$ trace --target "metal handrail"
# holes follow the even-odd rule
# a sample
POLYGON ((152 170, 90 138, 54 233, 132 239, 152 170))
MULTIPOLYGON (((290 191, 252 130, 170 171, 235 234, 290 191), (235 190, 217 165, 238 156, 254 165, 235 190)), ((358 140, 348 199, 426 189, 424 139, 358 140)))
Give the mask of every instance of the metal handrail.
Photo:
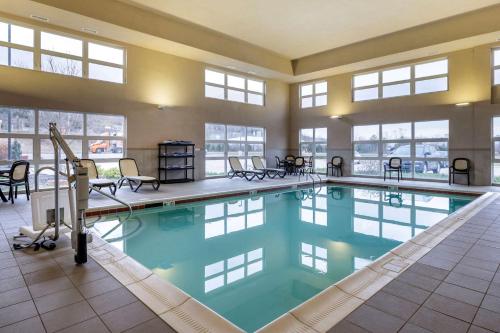
MULTIPOLYGON (((125 206, 128 208, 129 212, 125 220, 129 218, 131 215, 133 210, 132 209, 131 205, 115 197, 96 188, 91 185, 89 185, 89 189, 95 191, 100 194, 125 206)), ((41 171, 46 170, 50 170, 56 172, 55 168, 50 166, 46 166, 41 168, 36 171, 35 176, 35 192, 38 192, 38 177, 41 171)), ((67 174, 59 170, 59 174, 68 178, 67 174)))

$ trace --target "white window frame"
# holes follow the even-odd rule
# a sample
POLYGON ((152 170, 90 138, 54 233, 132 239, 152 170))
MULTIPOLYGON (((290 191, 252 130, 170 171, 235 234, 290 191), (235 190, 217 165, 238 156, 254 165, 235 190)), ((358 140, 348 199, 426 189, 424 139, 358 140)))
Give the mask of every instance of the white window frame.
POLYGON ((325 80, 321 80, 319 81, 309 82, 300 84, 299 87, 299 104, 301 109, 310 109, 320 107, 326 107, 328 104, 328 82, 325 80), (318 83, 326 83, 326 87, 327 87, 326 91, 323 93, 317 93, 316 90, 316 84, 320 84, 318 83), (312 93, 308 95, 302 95, 302 87, 310 85, 313 86, 312 87, 312 93), (316 97, 320 97, 321 96, 325 96, 326 98, 326 104, 322 105, 316 105, 316 97), (312 102, 311 106, 307 107, 302 107, 302 102, 304 98, 311 98, 312 102))
POLYGON ((500 63, 496 65, 495 65, 494 61, 495 57, 494 58, 495 53, 499 52, 499 59, 500 57, 500 47, 498 47, 492 49, 491 58, 491 65, 492 69, 491 74, 491 85, 494 86, 499 86, 500 84, 500 82, 496 83, 495 82, 495 72, 496 70, 500 70, 500 63))
POLYGON ((209 143, 216 144, 224 144, 224 157, 207 157, 205 154, 205 161, 210 160, 224 160, 224 175, 214 175, 216 176, 207 175, 205 169, 205 177, 208 178, 226 177, 228 172, 229 172, 228 159, 230 157, 229 153, 228 144, 235 143, 244 144, 245 149, 244 156, 238 156, 243 167, 249 169, 253 169, 253 165, 246 165, 247 160, 251 159, 251 157, 256 155, 249 155, 248 148, 249 144, 263 144, 263 156, 261 156, 265 161, 266 151, 266 128, 259 126, 249 126, 229 124, 215 123, 205 123, 205 129, 207 124, 214 125, 224 126, 225 130, 225 138, 222 140, 207 140, 205 132, 205 145, 209 143), (227 129, 228 126, 245 127, 245 133, 246 141, 236 141, 228 140, 228 136, 227 129), (263 141, 248 141, 248 128, 259 128, 263 130, 264 136, 263 141))
POLYGON ((97 40, 89 39, 51 29, 37 27, 32 25, 17 22, 0 17, 0 22, 5 23, 9 25, 9 32, 11 24, 34 30, 34 47, 29 47, 8 42, 0 41, 0 46, 6 47, 10 50, 12 48, 32 52, 34 61, 33 68, 31 69, 20 67, 12 66, 10 60, 10 51, 9 54, 9 63, 7 67, 19 68, 38 71, 49 74, 63 75, 68 77, 88 79, 113 84, 126 84, 127 55, 126 48, 122 46, 97 40), (64 53, 48 50, 41 49, 41 35, 42 31, 48 33, 75 39, 82 41, 82 55, 81 57, 64 53), (82 71, 81 76, 77 76, 42 70, 42 55, 48 55, 82 62, 82 71), (89 59, 88 54, 88 44, 91 43, 123 50, 123 56, 122 65, 117 64, 104 61, 89 59), (112 81, 93 79, 89 77, 89 64, 92 63, 121 69, 123 75, 121 83, 112 81))
MULTIPOLYGON (((1 108, 24 110, 33 110, 35 114, 34 128, 34 132, 30 134, 12 133, 0 133, 0 138, 31 139, 33 143, 33 158, 28 160, 33 172, 30 176, 34 178, 34 172, 38 171, 40 167, 48 164, 51 165, 54 163, 54 159, 42 159, 41 154, 41 140, 48 139, 50 134, 40 133, 39 118, 40 112, 44 111, 66 113, 70 113, 83 115, 83 131, 82 135, 76 135, 72 134, 68 135, 63 135, 66 140, 82 140, 82 158, 88 158, 89 154, 88 147, 90 140, 110 140, 110 136, 87 136, 87 115, 112 116, 116 116, 123 117, 124 121, 123 136, 113 136, 111 140, 121 140, 123 143, 123 149, 122 156, 126 156, 127 138, 127 119, 125 115, 113 114, 104 114, 88 113, 69 111, 50 109, 26 108, 7 106, 1 106, 1 108)), ((103 163, 116 162, 118 167, 118 161, 120 157, 114 158, 93 158, 96 164, 103 163)), ((0 160, 0 165, 7 165, 12 163, 14 161, 6 159, 8 160, 0 160)))
POLYGON ((496 158, 495 149, 495 144, 498 142, 500 145, 500 135, 496 137, 495 138, 494 125, 494 121, 497 117, 500 121, 500 116, 493 116, 491 122, 491 129, 492 145, 491 147, 492 157, 491 180, 492 184, 496 185, 500 185, 500 181, 498 182, 495 181, 495 164, 500 164, 500 158, 496 158))
POLYGON ((240 74, 231 73, 222 71, 217 69, 209 68, 205 68, 204 75, 204 85, 224 89, 224 98, 220 99, 208 96, 207 97, 205 92, 205 98, 220 100, 224 100, 230 102, 247 104, 260 107, 264 107, 266 104, 266 81, 264 80, 251 77, 247 77, 240 74), (225 75, 224 76, 224 84, 217 84, 206 81, 206 71, 210 71, 225 75), (228 75, 231 76, 238 77, 244 80, 244 89, 228 86, 228 75), (228 90, 233 90, 241 92, 244 94, 244 101, 242 102, 230 100, 228 98, 228 90), (259 82, 261 82, 263 86, 263 92, 261 93, 250 90, 248 90, 248 80, 259 82), (258 95, 262 97, 262 104, 255 104, 249 102, 248 94, 258 95))
MULTIPOLYGON (((415 177, 415 162, 423 160, 438 163, 449 163, 449 119, 438 119, 435 120, 408 122, 368 124, 353 125, 351 133, 352 151, 352 158, 353 162, 351 166, 352 175, 362 177, 383 177, 383 162, 391 157, 384 156, 384 144, 391 143, 407 143, 410 147, 410 156, 402 156, 403 161, 411 161, 411 169, 410 178, 405 172, 404 177, 407 178, 420 180, 432 181, 432 180, 445 182, 445 179, 435 179, 427 177, 415 177), (432 122, 435 121, 448 121, 448 138, 415 138, 415 124, 422 122, 432 122), (446 142, 448 145, 448 158, 438 158, 430 157, 424 158, 416 156, 416 144, 433 143, 435 142, 446 142), (383 139, 382 129, 383 125, 399 124, 400 123, 411 123, 411 134, 410 139, 383 139), (354 140, 354 126, 367 126, 369 125, 374 125, 378 126, 378 140, 354 140), (370 175, 360 174, 355 172, 355 162, 358 161, 366 161, 364 160, 378 161, 378 165, 379 173, 376 175, 370 175), (355 157, 355 144, 374 144, 378 145, 378 156, 355 157)), ((446 166, 440 167, 445 168, 446 166)))
MULTIPOLYGON (((316 152, 316 145, 325 145, 327 153, 324 159, 326 159, 326 163, 328 163, 328 128, 326 127, 314 127, 309 128, 303 128, 299 129, 299 148, 300 156, 307 157, 313 156, 313 168, 315 172, 317 171, 316 164, 317 157, 316 152), (301 135, 301 131, 303 130, 307 130, 309 129, 313 131, 313 140, 311 141, 300 141, 302 140, 301 135), (325 141, 317 141, 316 138, 316 130, 318 130, 319 129, 326 129, 327 136, 327 140, 325 141), (304 154, 302 152, 302 145, 310 145, 308 144, 312 145, 312 155, 304 154)), ((327 172, 327 170, 324 171, 327 172)))
POLYGON ((439 58, 416 63, 386 68, 376 71, 354 74, 351 79, 351 98, 352 102, 358 102, 371 101, 381 99, 386 99, 425 94, 449 91, 449 60, 446 58, 439 58), (417 78, 415 76, 415 66, 447 60, 447 70, 445 74, 434 75, 417 78), (448 89, 417 94, 415 88, 417 82, 439 78, 447 78, 447 88, 448 89), (405 68, 410 66, 410 78, 405 80, 395 81, 388 83, 383 83, 383 72, 398 69, 405 68), (383 87, 407 83, 410 83, 410 90, 409 94, 389 97, 383 97, 383 87), (363 75, 374 74, 372 73, 377 73, 378 77, 378 83, 376 84, 359 87, 355 87, 355 77, 363 75), (371 88, 376 88, 378 92, 378 96, 372 99, 358 100, 355 99, 355 92, 371 88))

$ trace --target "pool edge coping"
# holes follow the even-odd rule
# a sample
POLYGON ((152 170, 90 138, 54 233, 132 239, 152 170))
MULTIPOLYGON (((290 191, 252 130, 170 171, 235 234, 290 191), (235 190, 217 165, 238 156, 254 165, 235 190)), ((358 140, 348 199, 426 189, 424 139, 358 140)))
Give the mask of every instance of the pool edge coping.
MULTIPOLYGON (((423 232, 388 252, 366 267, 349 275, 257 330, 258 333, 297 329, 314 332, 325 332, 348 315, 384 286, 402 273, 459 227, 468 221, 473 215, 500 195, 494 192, 484 192, 470 203, 456 211, 423 232)), ((232 332, 243 332, 239 327, 198 301, 101 238, 93 232, 94 241, 89 244, 89 255, 171 327, 181 332, 187 329, 232 332)), ((249 191, 236 191, 218 192, 213 195, 207 195, 179 197, 174 203, 187 203, 241 195, 261 193, 284 189, 292 189, 312 184, 304 182, 299 184, 291 184, 253 189, 249 191)), ((478 195, 478 192, 469 192, 421 188, 405 185, 398 186, 396 190, 413 190, 438 193, 469 195, 478 195)), ((373 187, 387 190, 388 186, 374 184, 334 181, 326 178, 323 182, 332 184, 373 187)), ((91 216, 117 213, 121 210, 111 208, 92 212, 91 216)), ((154 207, 145 202, 139 209, 154 207)), ((154 204, 159 201, 152 200, 154 204)))

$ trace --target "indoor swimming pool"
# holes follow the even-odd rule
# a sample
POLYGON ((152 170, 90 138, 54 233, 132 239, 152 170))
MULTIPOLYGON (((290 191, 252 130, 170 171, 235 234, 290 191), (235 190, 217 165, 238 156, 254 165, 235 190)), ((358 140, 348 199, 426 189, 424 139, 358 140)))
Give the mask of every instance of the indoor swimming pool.
POLYGON ((99 235, 134 259, 244 330, 253 332, 347 276, 369 264, 395 247, 410 239, 472 201, 475 197, 420 192, 392 191, 360 187, 340 186, 325 186, 315 189, 289 190, 244 197, 233 197, 136 211, 130 219, 120 225, 116 216, 107 217, 93 227, 99 235))

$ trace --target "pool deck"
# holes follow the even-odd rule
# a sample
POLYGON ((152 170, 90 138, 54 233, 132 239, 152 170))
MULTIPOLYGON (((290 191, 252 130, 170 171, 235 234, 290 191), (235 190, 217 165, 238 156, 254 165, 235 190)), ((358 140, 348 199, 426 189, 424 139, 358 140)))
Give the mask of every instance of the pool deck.
MULTIPOLYGON (((484 197, 479 205, 468 212, 466 217, 456 217, 443 227, 435 228, 425 236, 437 236, 433 240, 421 238, 415 240, 410 249, 404 248, 393 250, 390 258, 383 258, 385 266, 367 267, 359 276, 370 274, 377 277, 376 282, 363 286, 379 285, 383 289, 373 287, 361 289, 348 281, 340 282, 300 308, 291 311, 274 324, 261 330, 269 332, 449 332, 500 332, 500 194, 491 194, 484 197), (424 256, 417 259, 418 252, 424 256)), ((55 251, 11 250, 12 239, 21 225, 31 225, 30 205, 21 194, 15 205, 0 203, 0 332, 110 332, 176 332, 165 321, 171 323, 179 332, 200 331, 208 327, 210 331, 217 332, 218 323, 203 327, 194 323, 191 328, 186 328, 158 313, 158 309, 151 305, 146 306, 130 291, 132 286, 102 266, 102 257, 90 258, 87 265, 75 267, 68 239, 64 235, 55 251)), ((251 191, 275 189, 302 184, 295 176, 282 179, 248 182, 243 180, 213 179, 184 184, 164 185, 155 193, 146 186, 137 194, 124 187, 118 193, 119 198, 133 205, 139 205, 152 201, 190 200, 211 195, 243 194, 251 191)), ((471 187, 430 182, 394 181, 383 182, 379 179, 346 177, 330 179, 348 183, 378 186, 397 185, 402 188, 430 189, 449 192, 474 193, 499 192, 500 188, 491 186, 471 187)), ((92 194, 90 205, 97 210, 109 207, 113 202, 92 194)), ((166 313, 196 308, 196 303, 182 299, 166 313)), ((155 277, 142 276, 145 281, 155 277)))

